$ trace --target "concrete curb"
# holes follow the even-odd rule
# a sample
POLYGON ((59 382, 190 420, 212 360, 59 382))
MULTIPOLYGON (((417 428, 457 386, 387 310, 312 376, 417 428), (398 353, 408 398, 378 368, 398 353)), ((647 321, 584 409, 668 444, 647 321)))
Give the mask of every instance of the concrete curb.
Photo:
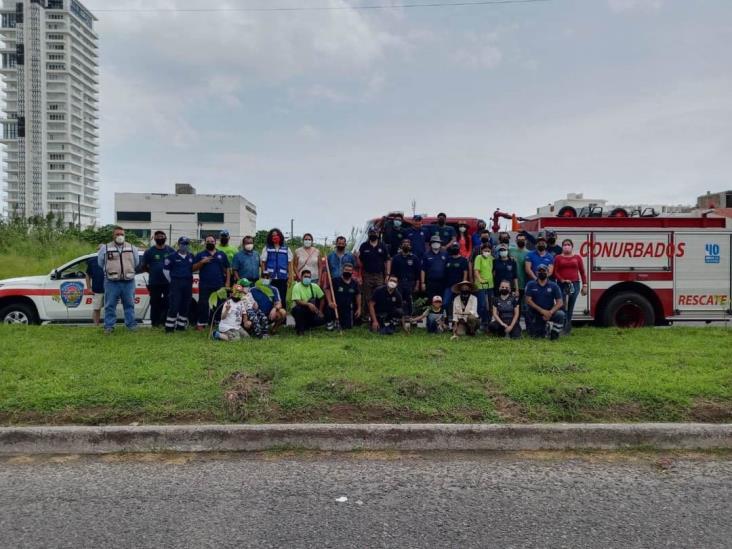
POLYGON ((380 424, 311 424, 233 425, 62 427, 20 427, 0 428, 0 455, 21 454, 100 454, 122 452, 191 452, 258 451, 287 448, 297 448, 327 451, 380 450, 424 451, 496 451, 591 449, 614 450, 641 447, 664 449, 732 449, 732 424, 536 424, 530 425, 380 424))

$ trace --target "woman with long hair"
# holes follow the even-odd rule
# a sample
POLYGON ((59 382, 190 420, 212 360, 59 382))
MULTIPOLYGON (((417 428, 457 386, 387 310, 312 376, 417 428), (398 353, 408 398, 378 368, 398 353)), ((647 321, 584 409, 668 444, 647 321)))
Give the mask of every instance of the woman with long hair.
POLYGON ((464 221, 460 221, 457 234, 457 242, 460 248, 460 255, 470 261, 472 258, 472 252, 473 248, 472 243, 472 238, 468 231, 468 224, 464 221))
POLYGON ((554 275, 562 292, 563 296, 566 313, 566 320, 564 328, 564 333, 569 334, 571 330, 571 325, 574 307, 579 294, 587 295, 587 281, 583 258, 573 251, 573 241, 570 239, 565 239, 562 243, 562 253, 554 257, 554 275))
POLYGON ((319 249, 314 246, 314 239, 312 233, 305 233, 303 236, 303 245, 295 250, 294 255, 294 264, 295 279, 300 282, 302 273, 306 269, 311 272, 312 282, 319 283, 319 275, 321 266, 319 249))
POLYGON ((271 284, 277 288, 284 302, 286 298, 288 286, 292 278, 293 272, 292 267, 293 257, 293 253, 287 246, 283 233, 277 228, 273 228, 268 233, 266 239, 266 244, 261 254, 261 268, 262 272, 270 272, 271 284))

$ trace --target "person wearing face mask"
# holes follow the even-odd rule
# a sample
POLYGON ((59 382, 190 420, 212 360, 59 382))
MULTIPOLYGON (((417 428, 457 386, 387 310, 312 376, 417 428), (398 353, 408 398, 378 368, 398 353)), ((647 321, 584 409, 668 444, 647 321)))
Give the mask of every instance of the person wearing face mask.
POLYGON ((131 330, 136 329, 136 323, 134 307, 135 278, 140 262, 140 257, 137 248, 126 241, 124 228, 116 226, 113 231, 113 240, 100 248, 97 257, 98 265, 105 273, 104 292, 104 302, 105 306, 104 319, 104 330, 106 334, 112 334, 117 320, 116 310, 118 302, 122 302, 126 327, 131 330))
POLYGON ((306 269, 312 273, 312 281, 319 284, 320 258, 320 252, 318 248, 314 246, 314 239, 312 233, 305 233, 303 236, 303 246, 296 249, 294 253, 293 266, 296 280, 300 280, 302 272, 306 269))
POLYGON ((403 214, 399 213, 394 213, 389 220, 385 223, 385 230, 384 239, 388 246, 389 255, 393 257, 398 254, 403 240, 407 237, 408 229, 405 224, 403 214))
POLYGON ((447 217, 445 213, 439 213, 437 217, 437 223, 431 227, 432 233, 434 235, 439 236, 442 246, 446 249, 456 242, 457 236, 455 228, 447 224, 447 217))
MULTIPOLYGON (((378 232, 372 227, 368 233, 368 240, 361 245, 357 257, 361 265, 362 273, 362 289, 363 295, 362 302, 364 307, 367 308, 372 295, 376 288, 384 284, 385 276, 390 270, 390 257, 387 248, 379 238, 378 232)), ((368 315, 368 311, 362 311, 362 318, 368 315)))
POLYGON ((244 305, 243 327, 248 334, 258 339, 268 339, 270 326, 268 318, 259 307, 259 305, 252 292, 252 283, 246 279, 240 279, 237 284, 240 289, 241 300, 244 305))
POLYGON ((487 229, 487 225, 486 221, 481 219, 477 223, 477 229, 475 233, 471 236, 472 242, 473 256, 480 252, 481 245, 485 242, 481 241, 484 231, 490 236, 490 233, 487 229))
POLYGON ((447 255, 442 249, 441 238, 437 235, 433 235, 430 240, 430 249, 425 255, 422 261, 422 271, 420 275, 422 290, 426 292, 428 299, 431 299, 438 295, 442 297, 445 291, 445 285, 446 267, 448 259, 447 255))
POLYGON ((234 257, 238 250, 236 247, 230 244, 230 234, 228 230, 225 229, 219 232, 219 243, 217 249, 222 252, 226 255, 230 265, 232 264, 234 257))
POLYGON ((245 278, 256 284, 260 277, 260 257, 254 248, 254 240, 252 236, 245 236, 242 241, 241 250, 237 251, 232 260, 231 267, 233 278, 237 280, 245 278))
POLYGON ((549 280, 549 269, 548 265, 540 264, 537 269, 537 279, 529 282, 526 287, 526 297, 527 311, 526 320, 527 330, 530 336, 536 338, 548 337, 553 340, 558 339, 564 327, 566 318, 563 308, 562 292, 555 282, 549 280))
POLYGON ((492 319, 488 326, 488 333, 501 337, 509 336, 512 339, 517 339, 521 337, 520 314, 520 305, 518 299, 511 291, 512 283, 508 280, 502 280, 499 285, 499 289, 498 294, 492 305, 492 319))
POLYGON ((509 251, 511 247, 510 244, 510 233, 503 231, 498 234, 498 244, 494 246, 493 252, 496 259, 498 259, 501 246, 505 246, 509 251))
POLYGON ((573 241, 570 239, 565 239, 562 243, 562 253, 554 258, 554 274, 555 278, 558 283, 563 294, 566 316, 566 321, 564 329, 565 334, 571 333, 571 326, 574 308, 579 294, 587 296, 587 280, 583 258, 574 252, 573 247, 573 241))
POLYGON ((482 247, 486 244, 490 244, 490 245, 492 251, 494 247, 494 240, 491 236, 489 229, 483 229, 478 236, 478 244, 473 249, 471 260, 473 263, 477 257, 481 255, 482 251, 482 247))
POLYGON ((557 244, 557 235, 555 231, 551 230, 547 230, 545 233, 547 244, 547 251, 555 256, 562 254, 562 247, 557 244))
POLYGON ((478 313, 478 303, 477 298, 473 293, 475 289, 474 285, 468 280, 464 280, 452 287, 452 291, 455 296, 452 307, 453 331, 452 339, 456 339, 460 336, 464 335, 475 336, 480 324, 480 317, 478 313))
POLYGON ((488 323, 490 314, 490 304, 493 296, 494 280, 494 259, 490 242, 486 242, 481 245, 480 254, 474 259, 474 277, 478 291, 477 298, 479 315, 484 326, 488 323))
POLYGON ((527 280, 527 274, 525 269, 526 259, 529 252, 527 248, 527 240, 525 235, 519 233, 516 238, 516 248, 511 253, 515 260, 518 268, 517 276, 517 281, 518 285, 520 302, 523 304, 523 299, 524 291, 527 280))
POLYGON ((269 325, 268 333, 272 334, 276 333, 280 327, 286 324, 287 312, 284 307, 282 299, 278 289, 271 285, 270 273, 264 272, 261 277, 254 285, 251 289, 251 294, 257 303, 261 312, 268 321, 269 325))
POLYGON ((446 332, 449 329, 447 319, 447 314, 445 309, 443 306, 443 301, 441 296, 437 295, 432 298, 431 306, 424 311, 421 315, 412 319, 412 322, 417 323, 425 321, 427 332, 431 334, 438 334, 446 332))
POLYGON ((538 267, 542 265, 546 267, 550 277, 552 276, 553 268, 554 255, 547 251, 547 242, 545 236, 541 235, 536 239, 536 249, 528 253, 525 260, 525 272, 528 280, 537 280, 538 267))
POLYGON ((459 224, 456 238, 456 242, 459 246, 460 255, 470 261, 472 254, 472 238, 468 232, 468 226, 466 222, 462 221, 459 224))
POLYGON ((163 273, 170 283, 168 306, 165 328, 166 333, 171 333, 177 330, 184 331, 188 325, 188 311, 192 299, 193 269, 194 258, 190 251, 190 240, 183 236, 178 239, 178 249, 164 260, 163 273))
POLYGON ((305 332, 314 328, 325 324, 324 311, 324 299, 325 295, 322 289, 316 284, 312 282, 311 273, 308 269, 304 269, 301 274, 301 278, 299 282, 295 283, 292 289, 292 300, 294 305, 291 312, 295 320, 297 336, 302 336, 305 332))
POLYGON ((404 316, 403 303, 402 297, 398 289, 399 281, 397 277, 392 274, 388 277, 386 285, 382 285, 374 291, 368 305, 371 321, 371 331, 379 333, 383 335, 390 335, 394 334, 404 316))
POLYGON ((237 341, 249 335, 242 326, 245 313, 245 304, 242 300, 243 287, 237 284, 233 287, 231 296, 225 303, 222 309, 220 322, 217 329, 212 334, 213 339, 224 341, 237 341))
POLYGON ((166 233, 162 231, 155 231, 154 236, 155 245, 147 249, 143 255, 140 270, 149 274, 147 286, 149 292, 150 306, 150 317, 153 328, 164 326, 168 306, 169 282, 163 273, 164 261, 170 255, 174 253, 174 249, 166 244, 167 238, 166 233))
POLYGON ((411 316, 413 313, 413 294, 419 291, 420 278, 421 272, 421 262, 417 256, 412 252, 410 239, 404 238, 401 243, 401 251, 393 257, 391 264, 391 274, 395 275, 399 280, 399 284, 398 288, 403 300, 403 306, 405 314, 411 316))
POLYGON ((327 257, 328 267, 330 271, 331 278, 334 280, 337 278, 341 277, 343 268, 346 263, 356 267, 357 265, 356 257, 350 252, 346 250, 347 246, 347 240, 343 235, 336 238, 335 251, 331 252, 327 257))
POLYGON ((507 243, 501 243, 498 248, 497 258, 494 262, 493 267, 493 280, 496 281, 508 280, 515 297, 518 297, 518 268, 517 264, 510 254, 507 243))
POLYGON ((428 250, 428 244, 432 235, 431 230, 427 227, 423 226, 423 219, 421 215, 415 215, 412 220, 412 227, 407 232, 407 237, 411 241, 412 251, 421 261, 428 250))
POLYGON ((209 305, 209 297, 221 288, 230 286, 230 267, 227 256, 216 248, 216 240, 214 236, 208 236, 205 240, 205 249, 197 254, 194 258, 193 271, 199 272, 199 292, 197 310, 197 331, 204 331, 211 321, 213 312, 209 305))
POLYGON ((453 287, 460 282, 464 280, 470 280, 471 273, 469 273, 470 267, 468 260, 461 255, 458 243, 453 243, 448 249, 448 259, 445 268, 445 290, 443 293, 443 301, 448 312, 448 315, 451 319, 452 304, 455 294, 453 287))
POLYGON ((267 271, 271 274, 272 285, 278 289, 281 296, 286 299, 287 292, 289 284, 293 276, 292 264, 293 260, 293 254, 286 244, 283 233, 278 229, 273 227, 268 233, 266 239, 266 244, 261 254, 261 272, 267 271))
MULTIPOLYGON (((352 328, 356 320, 360 318, 361 310, 361 290, 359 284, 354 278, 354 266, 347 262, 344 266, 340 277, 333 279, 333 292, 326 292, 329 309, 329 321, 333 323, 335 319, 335 312, 337 309, 340 328, 347 330, 352 328)), ((329 329, 333 329, 335 324, 329 324, 329 329)))

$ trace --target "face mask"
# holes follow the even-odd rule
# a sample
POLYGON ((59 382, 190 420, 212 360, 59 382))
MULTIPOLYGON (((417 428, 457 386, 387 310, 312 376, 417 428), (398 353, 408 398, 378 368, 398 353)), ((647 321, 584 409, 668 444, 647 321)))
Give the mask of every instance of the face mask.
POLYGON ((303 246, 306 248, 308 248, 312 247, 313 243, 313 241, 311 240, 304 240, 303 242, 303 246))
POLYGON ((490 237, 486 236, 481 237, 481 243, 486 243, 490 242, 490 237))
POLYGON ((125 236, 123 235, 118 235, 120 236, 116 236, 115 239, 114 238, 116 244, 120 245, 124 244, 125 240, 125 236))
POLYGON ((187 253, 189 248, 188 245, 180 245, 179 248, 179 252, 185 254, 187 253))
POLYGON ((459 231, 462 233, 465 233, 467 230, 467 228, 465 227, 459 227, 459 231))
POLYGON ((455 246, 451 247, 449 251, 450 251, 451 255, 458 255, 460 250, 459 251, 459 247, 453 247, 455 246))
POLYGON ((554 245, 556 244, 556 239, 554 238, 549 238, 547 242, 548 242, 548 244, 553 246, 554 245))
POLYGON ((506 237, 501 237, 499 241, 501 243, 509 244, 508 243, 510 242, 510 238, 506 237))
POLYGON ((411 246, 402 246, 402 248, 401 248, 404 253, 407 254, 411 252, 411 246))
POLYGON ((563 247, 563 251, 568 254, 572 252, 572 246, 566 245, 564 246, 563 247))
POLYGON ((213 243, 206 243, 206 250, 211 251, 213 251, 216 247, 217 246, 213 243))
POLYGON ((344 281, 349 281, 352 277, 352 273, 343 273, 342 277, 344 281))
POLYGON ((260 281, 262 281, 262 285, 266 287, 271 285, 271 280, 266 278, 264 278, 260 281))
POLYGON ((466 298, 470 296, 472 292, 463 290, 460 293, 460 294, 462 298, 466 298))
POLYGON ((244 247, 245 251, 253 251, 254 247, 254 245, 252 244, 245 244, 244 247))
POLYGON ((436 252, 440 250, 441 246, 441 244, 437 243, 432 243, 431 245, 431 249, 436 252))
POLYGON ((483 250, 482 255, 483 257, 487 258, 491 256, 491 252, 488 250, 484 251, 483 250))
POLYGON ((546 272, 542 271, 537 274, 538 279, 544 281, 542 280, 546 280, 548 278, 548 274, 546 272))
POLYGON ((224 245, 228 245, 230 239, 226 237, 222 237, 220 240, 221 244, 224 245))
POLYGON ((395 220, 394 219, 393 224, 395 228, 400 228, 402 225, 402 221, 400 220, 395 220))
POLYGON ((311 277, 303 277, 302 279, 302 283, 306 286, 310 285, 312 281, 311 277))
POLYGON ((446 224, 446 220, 444 219, 438 219, 438 225, 442 227, 443 226, 446 224))
POLYGON ((519 240, 518 242, 517 240, 517 246, 520 248, 525 248, 526 244, 527 243, 523 240, 519 240))
POLYGON ((241 297, 236 296, 238 297, 233 297, 231 298, 233 302, 237 303, 240 302, 241 298, 241 297))
POLYGON ((344 251, 346 247, 345 245, 339 245, 335 248, 339 251, 344 251))
POLYGON ((369 240, 372 242, 376 242, 378 240, 378 236, 374 234, 370 234, 369 236, 369 240))
POLYGON ((274 245, 278 245, 281 243, 281 239, 279 235, 275 235, 272 237, 272 241, 274 245))
POLYGON ((158 238, 160 239, 155 239, 156 244, 161 247, 165 245, 166 241, 166 239, 164 238, 158 238))
POLYGON ((389 281, 387 285, 389 289, 393 290, 397 288, 397 283, 393 281, 389 281))
POLYGON ((547 247, 546 244, 538 244, 537 246, 537 250, 541 252, 541 251, 545 251, 547 247))
POLYGON ((508 251, 504 250, 500 250, 502 251, 499 251, 499 256, 502 258, 507 258, 508 256, 508 251))
POLYGON ((507 296, 510 292, 510 290, 503 288, 504 289, 500 289, 500 295, 505 296, 507 296))

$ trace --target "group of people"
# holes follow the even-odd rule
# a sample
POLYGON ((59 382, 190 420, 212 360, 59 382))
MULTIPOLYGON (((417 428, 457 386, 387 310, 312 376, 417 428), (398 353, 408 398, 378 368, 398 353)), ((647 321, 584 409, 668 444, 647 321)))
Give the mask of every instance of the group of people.
POLYGON ((169 246, 164 231, 154 233, 155 244, 139 256, 136 248, 125 241, 123 228, 115 228, 113 241, 101 247, 96 261, 104 275, 105 331, 111 332, 116 322, 116 304, 122 300, 127 327, 134 328, 134 273, 147 272, 151 323, 170 332, 187 329, 195 272, 199 273, 196 327, 199 331, 218 324, 212 336, 222 340, 235 340, 244 336, 267 337, 287 322, 288 300, 298 336, 317 327, 348 329, 361 322, 381 334, 390 334, 400 329, 409 330, 423 321, 429 333, 451 332, 455 338, 480 332, 506 337, 522 337, 522 316, 529 336, 555 339, 570 332, 574 306, 579 294, 588 293, 583 261, 568 238, 558 244, 556 234, 550 231, 535 236, 519 232, 513 241, 509 232, 498 233, 496 241, 482 220, 472 232, 467 222, 449 226, 445 213, 440 213, 435 224, 426 225, 418 215, 407 224, 401 214, 395 214, 369 230, 367 238, 353 253, 347 250, 347 238, 338 236, 334 250, 323 257, 311 234, 303 235, 302 246, 292 251, 280 229, 269 230, 263 250, 255 250, 254 237, 246 236, 238 248, 230 244, 228 231, 205 239, 205 250, 193 255, 188 237, 178 238, 176 250, 169 246), (216 302, 221 288, 228 288, 228 297, 214 307, 209 306, 211 295, 216 302), (419 297, 427 299, 427 309, 419 313, 414 306, 419 297))

